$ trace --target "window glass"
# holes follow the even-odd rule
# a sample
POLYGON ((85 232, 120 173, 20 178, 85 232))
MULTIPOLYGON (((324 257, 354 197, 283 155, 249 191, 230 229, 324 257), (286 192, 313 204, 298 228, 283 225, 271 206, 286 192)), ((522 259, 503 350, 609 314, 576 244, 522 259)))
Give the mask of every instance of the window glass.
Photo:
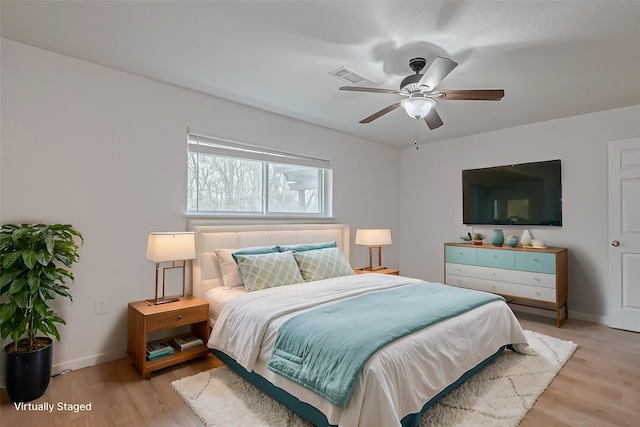
POLYGON ((293 154, 270 151, 227 141, 188 135, 188 187, 187 212, 202 214, 248 214, 265 215, 290 214, 307 216, 330 216, 329 186, 331 182, 331 163, 325 160, 309 158, 293 154))

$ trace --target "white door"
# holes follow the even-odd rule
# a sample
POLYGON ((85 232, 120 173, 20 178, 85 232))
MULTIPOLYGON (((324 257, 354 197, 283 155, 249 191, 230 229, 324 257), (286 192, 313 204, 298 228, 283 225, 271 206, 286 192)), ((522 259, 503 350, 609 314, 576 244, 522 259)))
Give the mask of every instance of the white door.
POLYGON ((608 149, 608 169, 609 265, 609 309, 608 322, 611 327, 640 332, 640 137, 610 142, 608 149))

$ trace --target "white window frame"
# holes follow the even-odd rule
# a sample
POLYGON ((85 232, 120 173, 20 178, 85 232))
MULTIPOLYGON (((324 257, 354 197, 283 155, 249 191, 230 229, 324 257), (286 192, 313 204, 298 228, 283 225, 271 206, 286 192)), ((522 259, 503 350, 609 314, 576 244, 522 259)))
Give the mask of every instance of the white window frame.
MULTIPOLYGON (((331 218, 332 212, 332 197, 333 169, 332 162, 328 160, 279 151, 233 141, 226 138, 209 136, 190 129, 187 134, 187 153, 199 153, 216 156, 263 162, 263 179, 261 191, 262 195, 262 211, 236 211, 190 210, 187 202, 187 216, 195 216, 218 217, 222 216, 243 217, 306 218, 331 218), (318 198, 319 212, 308 213, 304 212, 273 212, 269 210, 269 187, 268 183, 269 167, 274 164, 287 164, 317 168, 320 174, 319 179, 318 198)), ((196 174, 196 187, 198 177, 196 174)))

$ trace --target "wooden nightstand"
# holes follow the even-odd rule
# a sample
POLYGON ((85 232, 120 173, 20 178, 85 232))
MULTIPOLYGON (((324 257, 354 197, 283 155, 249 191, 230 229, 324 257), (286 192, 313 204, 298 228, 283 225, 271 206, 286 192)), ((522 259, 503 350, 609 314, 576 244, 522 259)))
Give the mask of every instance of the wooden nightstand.
MULTIPOLYGON (((204 357, 210 352, 206 345, 209 338, 209 303, 203 300, 189 297, 175 302, 158 305, 148 305, 144 300, 128 303, 128 347, 127 351, 134 365, 142 374, 144 378, 150 378, 151 372, 198 357, 204 357), (173 354, 150 361, 146 360, 147 335, 152 332, 178 327, 191 325, 191 333, 202 339, 205 345, 197 348, 181 351, 175 348, 173 354)), ((175 335, 162 340, 173 346, 172 342, 175 335)))
POLYGON ((353 270, 358 274, 373 273, 386 274, 395 275, 399 275, 399 270, 395 269, 386 268, 374 271, 356 269, 353 270))

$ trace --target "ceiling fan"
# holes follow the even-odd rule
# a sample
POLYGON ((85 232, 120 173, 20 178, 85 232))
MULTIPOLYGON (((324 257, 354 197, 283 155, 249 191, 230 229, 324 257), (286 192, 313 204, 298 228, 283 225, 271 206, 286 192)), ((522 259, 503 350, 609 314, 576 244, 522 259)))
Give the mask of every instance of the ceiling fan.
POLYGON ((348 86, 340 87, 340 90, 365 92, 397 94, 408 98, 394 103, 360 121, 361 124, 368 123, 402 106, 409 116, 416 119, 424 119, 428 127, 432 130, 444 125, 435 108, 436 100, 469 100, 500 101, 504 95, 504 90, 500 89, 490 90, 435 90, 438 85, 458 64, 449 58, 436 57, 425 73, 419 74, 426 65, 426 59, 417 57, 410 60, 408 65, 416 74, 408 76, 401 81, 399 90, 379 88, 348 86))

